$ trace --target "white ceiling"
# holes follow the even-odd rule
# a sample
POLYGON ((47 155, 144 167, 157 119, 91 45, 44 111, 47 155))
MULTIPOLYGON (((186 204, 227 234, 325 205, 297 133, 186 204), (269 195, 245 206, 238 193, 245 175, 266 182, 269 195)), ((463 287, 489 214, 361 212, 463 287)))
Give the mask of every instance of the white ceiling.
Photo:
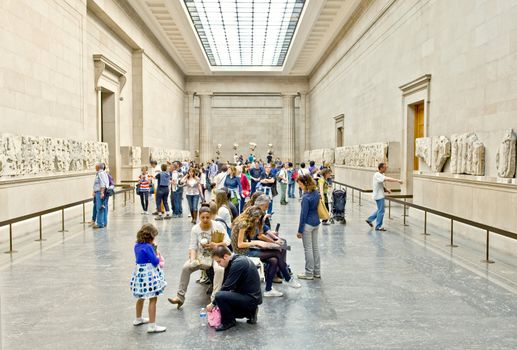
POLYGON ((279 67, 254 66, 256 67, 211 66, 202 47, 201 43, 182 0, 128 0, 130 4, 162 44, 186 75, 200 75, 235 74, 246 75, 255 74, 308 76, 318 64, 327 50, 333 43, 340 31, 351 18, 354 12, 365 0, 306 0, 302 15, 283 66, 279 67))

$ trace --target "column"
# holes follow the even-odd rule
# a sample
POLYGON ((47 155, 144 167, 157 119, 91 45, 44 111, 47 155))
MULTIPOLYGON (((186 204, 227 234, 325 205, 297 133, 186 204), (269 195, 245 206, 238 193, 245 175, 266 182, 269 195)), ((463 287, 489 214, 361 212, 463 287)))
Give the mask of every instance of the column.
POLYGON ((295 151, 295 97, 298 95, 295 93, 291 93, 287 94, 283 94, 283 103, 284 125, 284 130, 283 137, 284 135, 283 152, 283 161, 294 161, 295 151))
POLYGON ((199 97, 199 142, 200 158, 200 162, 206 163, 206 162, 214 157, 213 150, 211 130, 211 122, 212 100, 212 95, 208 93, 198 93, 199 97))

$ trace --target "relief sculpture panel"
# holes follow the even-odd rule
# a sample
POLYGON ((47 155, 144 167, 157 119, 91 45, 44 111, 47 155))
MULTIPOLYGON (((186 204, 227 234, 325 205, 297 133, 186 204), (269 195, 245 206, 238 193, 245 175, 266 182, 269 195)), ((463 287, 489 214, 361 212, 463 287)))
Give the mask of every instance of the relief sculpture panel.
POLYGON ((72 172, 93 171, 96 162, 108 163, 108 146, 106 143, 91 141, 81 141, 63 138, 54 138, 37 136, 4 134, 0 134, 0 179, 4 180, 19 177, 24 177, 59 174, 72 172))

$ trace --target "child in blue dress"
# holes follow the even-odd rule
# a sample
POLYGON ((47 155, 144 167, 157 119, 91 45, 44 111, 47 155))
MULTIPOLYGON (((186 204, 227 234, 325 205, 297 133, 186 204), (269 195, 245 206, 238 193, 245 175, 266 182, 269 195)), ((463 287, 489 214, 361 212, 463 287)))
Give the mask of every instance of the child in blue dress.
POLYGON ((144 224, 138 232, 134 249, 136 260, 136 265, 131 278, 130 287, 134 297, 138 299, 136 303, 136 318, 133 323, 135 327, 148 323, 148 333, 157 333, 166 331, 166 327, 158 326, 155 322, 157 297, 162 294, 167 284, 160 266, 163 266, 163 260, 158 252, 154 243, 154 239, 158 234, 157 228, 151 224, 144 224), (149 319, 141 317, 145 299, 149 300, 148 312, 149 314, 149 319))

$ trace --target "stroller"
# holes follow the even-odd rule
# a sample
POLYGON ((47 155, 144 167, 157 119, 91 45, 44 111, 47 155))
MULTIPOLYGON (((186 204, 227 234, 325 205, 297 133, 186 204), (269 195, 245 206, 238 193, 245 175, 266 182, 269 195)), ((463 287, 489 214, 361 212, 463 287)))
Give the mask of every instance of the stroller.
POLYGON ((341 224, 346 224, 345 214, 346 198, 346 190, 337 189, 332 192, 332 213, 331 222, 337 221, 343 223, 341 224))

